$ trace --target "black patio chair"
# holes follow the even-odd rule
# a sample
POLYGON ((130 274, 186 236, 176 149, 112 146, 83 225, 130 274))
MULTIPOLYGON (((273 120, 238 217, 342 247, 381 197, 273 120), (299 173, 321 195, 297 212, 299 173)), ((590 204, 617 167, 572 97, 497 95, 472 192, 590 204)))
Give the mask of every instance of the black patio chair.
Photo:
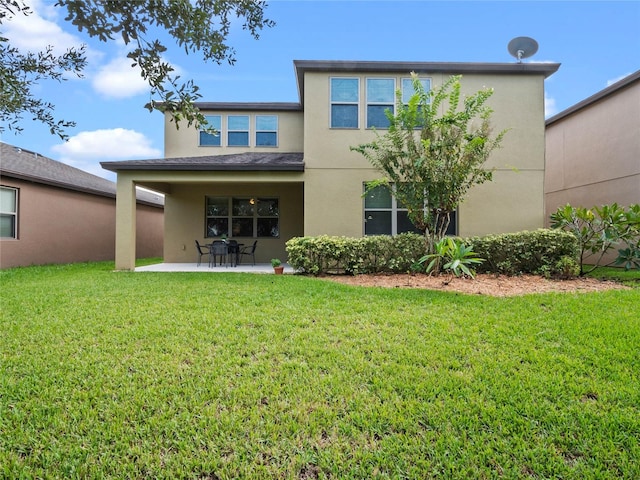
POLYGON ((229 258, 229 262, 231 265, 233 267, 237 266, 238 262, 240 248, 240 244, 235 240, 226 240, 227 245, 229 258))
POLYGON ((243 256, 250 256, 252 259, 254 267, 255 265, 255 253, 257 244, 257 240, 256 239, 251 246, 246 246, 241 248, 239 252, 239 259, 241 260, 243 256))
POLYGON ((198 257, 197 258, 197 266, 200 266, 202 257, 206 255, 209 256, 210 252, 209 246, 205 245, 201 245, 198 240, 195 240, 196 248, 198 257))
POLYGON ((221 267, 224 258, 224 263, 226 268, 228 265, 228 247, 226 242, 221 240, 216 240, 211 244, 209 252, 209 266, 215 266, 219 256, 219 264, 221 267))

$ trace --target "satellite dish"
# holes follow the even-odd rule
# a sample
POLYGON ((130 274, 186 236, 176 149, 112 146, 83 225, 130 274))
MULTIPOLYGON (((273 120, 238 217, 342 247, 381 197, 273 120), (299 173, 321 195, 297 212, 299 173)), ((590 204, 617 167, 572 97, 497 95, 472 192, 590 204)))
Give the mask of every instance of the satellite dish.
POLYGON ((528 37, 516 37, 509 42, 508 46, 508 50, 510 54, 518 60, 518 63, 521 63, 523 58, 527 58, 535 54, 538 49, 538 45, 537 41, 532 38, 528 37))

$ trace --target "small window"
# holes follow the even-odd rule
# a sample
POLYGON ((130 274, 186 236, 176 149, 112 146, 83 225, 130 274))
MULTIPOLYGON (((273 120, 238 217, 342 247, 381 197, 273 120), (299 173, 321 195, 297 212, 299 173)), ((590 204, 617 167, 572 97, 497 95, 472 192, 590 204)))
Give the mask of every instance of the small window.
POLYGON ((206 237, 214 237, 229 236, 229 197, 208 197, 206 201, 206 237))
POLYGON ((220 134, 221 130, 221 115, 204 115, 208 123, 208 127, 214 129, 216 133, 211 133, 204 131, 200 131, 199 146, 221 146, 221 138, 220 134))
MULTIPOLYGON (((412 78, 402 78, 402 101, 405 105, 408 103, 410 98, 416 93, 414 87, 412 78)), ((425 93, 427 93, 430 91, 431 83, 431 79, 418 79, 425 93)))
POLYGON ((392 114, 394 111, 395 79, 389 79, 369 78, 367 81, 367 128, 389 128, 389 121, 385 113, 388 109, 392 114))
POLYGON ((358 128, 359 92, 359 78, 331 78, 331 91, 330 95, 331 107, 331 117, 330 124, 332 128, 358 128))
POLYGON ((256 121, 256 146, 263 146, 276 147, 278 144, 278 117, 275 115, 256 115, 255 119, 256 121))
POLYGON ((279 202, 277 198, 258 198, 256 211, 257 217, 257 237, 279 237, 279 202))
POLYGON ((0 238, 6 238, 17 239, 18 189, 7 187, 0 187, 0 238))
POLYGON ((233 116, 229 115, 227 119, 228 124, 227 129, 228 146, 249 146, 249 116, 244 115, 233 116))
MULTIPOLYGON (((404 105, 407 105, 411 97, 416 93, 413 82, 413 78, 402 78, 402 101, 404 105)), ((425 93, 429 92, 431 84, 431 79, 418 79, 425 93)), ((419 119, 418 123, 415 128, 418 129, 424 127, 423 123, 419 119)), ((422 106, 418 104, 418 114, 422 114, 422 106)))

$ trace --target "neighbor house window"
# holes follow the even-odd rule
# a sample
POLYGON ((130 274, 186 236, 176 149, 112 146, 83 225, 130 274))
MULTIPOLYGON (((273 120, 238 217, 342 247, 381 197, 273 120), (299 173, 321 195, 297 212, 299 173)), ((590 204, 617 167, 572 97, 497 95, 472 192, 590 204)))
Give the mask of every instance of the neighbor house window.
POLYGON ((278 144, 278 117, 275 115, 256 115, 255 119, 256 123, 256 137, 255 146, 265 146, 276 147, 278 144))
POLYGON ((331 78, 330 89, 331 115, 330 126, 333 128, 359 128, 358 120, 359 102, 359 78, 331 78))
POLYGON ((6 187, 0 187, 0 238, 17 238, 17 216, 18 190, 14 188, 6 187))
POLYGON ((208 123, 207 127, 215 130, 215 133, 211 133, 206 131, 200 131, 199 146, 221 146, 221 115, 204 115, 208 123))
POLYGON ((206 197, 206 237, 219 237, 223 236, 234 237, 279 237, 279 202, 278 198, 260 197, 206 197))
MULTIPOLYGON (((407 209, 402 206, 395 198, 387 188, 380 186, 373 189, 366 194, 364 204, 364 231, 365 235, 394 235, 407 232, 421 233, 413 224, 409 218, 407 209)), ((449 235, 455 235, 456 231, 456 217, 455 212, 452 212, 450 225, 446 233, 449 235)))
POLYGON ((394 109, 395 83, 394 79, 368 78, 366 82, 367 89, 366 93, 367 105, 367 128, 389 128, 389 121, 385 113, 388 109, 393 115, 394 109))
POLYGON ((227 117, 227 134, 228 146, 249 146, 249 116, 245 115, 231 115, 227 117))

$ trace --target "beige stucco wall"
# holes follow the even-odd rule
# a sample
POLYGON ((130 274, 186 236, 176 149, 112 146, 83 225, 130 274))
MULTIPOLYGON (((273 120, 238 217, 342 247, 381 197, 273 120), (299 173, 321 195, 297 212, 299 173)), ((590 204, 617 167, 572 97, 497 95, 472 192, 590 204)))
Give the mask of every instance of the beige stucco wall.
POLYGON ((640 203, 640 81, 636 81, 625 88, 618 90, 579 110, 550 124, 546 132, 546 163, 545 186, 546 219, 561 206, 567 204, 586 207, 614 203, 625 205, 640 203))
MULTIPOLYGON (((492 121, 496 132, 508 129, 502 148, 494 152, 487 165, 495 169, 494 181, 474 188, 460 208, 458 224, 460 235, 479 235, 489 233, 510 232, 543 227, 544 217, 543 179, 544 175, 544 77, 540 75, 501 75, 465 75, 462 80, 463 93, 472 94, 485 87, 495 89, 489 103, 494 110, 492 121)), ((305 235, 329 234, 363 235, 362 182, 380 177, 360 154, 350 151, 349 147, 370 141, 375 136, 372 131, 365 129, 329 129, 329 82, 327 73, 305 73, 305 120, 304 124, 305 180, 305 235)), ((440 85, 449 75, 430 75, 433 87, 440 85)), ((364 125, 366 104, 361 93, 360 124, 364 125)), ((390 75, 362 75, 362 86, 366 77, 390 77, 390 75)), ((397 83, 409 74, 396 77, 397 83)))
MULTIPOLYGON (((97 195, 92 195, 9 178, 3 176, 0 181, 2 185, 19 189, 18 222, 18 239, 0 239, 0 268, 47 264, 115 260, 115 199, 97 195)), ((163 209, 138 205, 138 258, 158 256, 162 255, 163 209)))
POLYGON ((249 112, 243 111, 218 110, 214 111, 202 111, 206 115, 213 114, 222 115, 223 131, 226 131, 225 123, 227 115, 250 115, 250 147, 226 147, 226 139, 222 137, 222 146, 199 146, 199 130, 192 126, 181 125, 179 129, 175 129, 175 123, 170 121, 169 117, 165 116, 165 158, 219 155, 242 153, 249 151, 254 152, 301 152, 303 147, 302 136, 302 112, 280 111, 271 111, 249 112), (255 114, 262 115, 278 115, 278 147, 255 147, 255 114))

